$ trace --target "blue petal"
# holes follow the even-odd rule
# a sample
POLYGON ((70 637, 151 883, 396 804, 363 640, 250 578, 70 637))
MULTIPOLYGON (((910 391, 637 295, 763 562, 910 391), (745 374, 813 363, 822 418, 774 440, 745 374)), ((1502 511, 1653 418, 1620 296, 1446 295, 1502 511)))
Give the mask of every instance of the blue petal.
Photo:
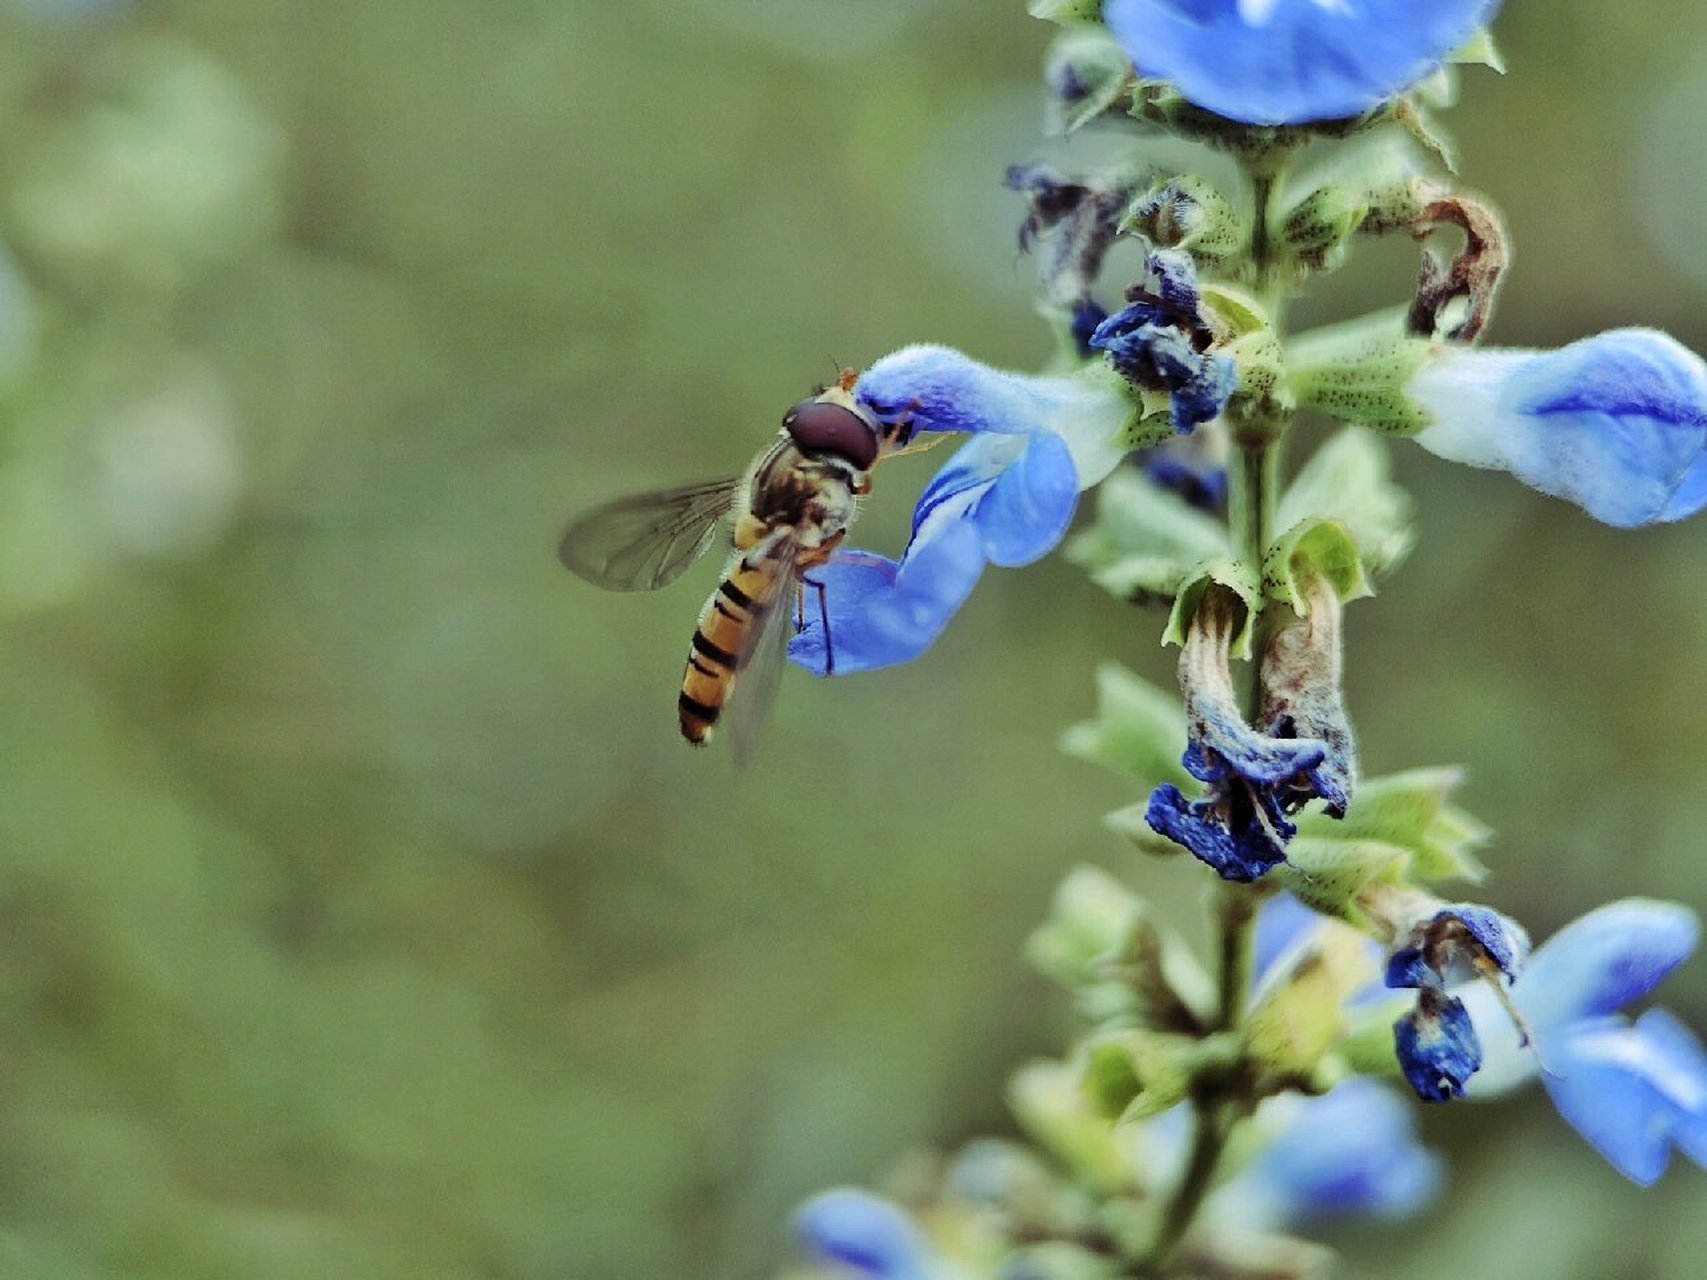
POLYGON ((1188 315, 1197 316, 1201 301, 1196 262, 1188 252, 1177 249, 1159 249, 1147 253, 1145 261, 1146 271, 1157 279, 1156 293, 1167 306, 1188 315))
POLYGON ((1697 474, 1707 442, 1707 364, 1667 335, 1653 330, 1621 329, 1582 340, 1556 351, 1535 353, 1456 351, 1428 363, 1407 387, 1432 420, 1415 438, 1437 456, 1479 467, 1504 469, 1540 492, 1570 500, 1604 523, 1625 528, 1692 514, 1707 482, 1697 474))
POLYGON ((1170 400, 1170 415, 1176 430, 1187 433, 1218 416, 1238 385, 1237 362, 1230 356, 1210 354, 1202 357, 1197 366, 1173 393, 1170 400))
POLYGON ((957 502, 978 529, 987 558, 998 566, 1015 567, 1035 561, 1059 543, 1071 522, 1078 496, 1077 474, 1068 447, 1057 437, 1048 433, 1020 438, 992 436, 978 437, 959 450, 925 490, 915 509, 915 534, 934 519, 940 519, 944 506, 957 502))
POLYGON ((1417 1143, 1414 1108, 1375 1081, 1353 1077, 1322 1097, 1310 1099, 1297 1106, 1288 1124, 1252 1166, 1240 1183, 1266 1185, 1269 1199, 1284 1205, 1287 1222, 1334 1216, 1363 1215, 1389 1220, 1411 1216, 1426 1207, 1437 1196, 1443 1181, 1443 1160, 1417 1143))
POLYGON ((1053 434, 1068 443, 1075 465, 1079 489, 1099 483, 1125 456, 1136 409, 1128 388, 1106 370, 1096 365, 1069 375, 1033 375, 997 370, 948 347, 923 345, 904 348, 878 360, 858 378, 855 396, 883 423, 909 422, 917 431, 1007 435, 1053 434))
POLYGON ((1210 512, 1218 511, 1227 500, 1229 482, 1225 465, 1206 449, 1196 447, 1199 442, 1210 438, 1209 433, 1198 433, 1190 437, 1174 437, 1140 454, 1138 460, 1146 477, 1158 488, 1175 494, 1191 506, 1210 512))
POLYGON ((1268 737, 1250 726, 1230 700, 1219 697, 1219 690, 1193 690, 1188 700, 1191 739, 1181 761, 1188 772, 1205 783, 1220 783, 1235 775, 1265 786, 1279 786, 1323 764, 1327 744, 1314 739, 1268 737))
POLYGON ((1647 995, 1694 950, 1700 934, 1696 914, 1681 905, 1645 899, 1628 899, 1597 908, 1564 927, 1537 950, 1512 989, 1513 999, 1537 1033, 1583 1018, 1609 1014, 1647 995))
POLYGON ((1625 1176, 1643 1185, 1650 1185, 1665 1171, 1673 1138, 1684 1137, 1691 1156, 1699 1161, 1702 1155, 1702 1125, 1707 1116, 1707 1051, 1670 1016, 1654 1010, 1632 1027, 1619 1019, 1589 1019, 1549 1038, 1546 1047, 1549 1073, 1543 1076, 1548 1093, 1562 1116, 1625 1176))
POLYGON ((1693 516, 1707 506, 1707 453, 1703 453, 1690 467, 1658 518, 1662 521, 1671 522, 1693 516))
POLYGON ((1256 923, 1253 948, 1253 971, 1258 984, 1274 962, 1301 942, 1323 922, 1323 917, 1288 892, 1283 892, 1268 901, 1261 910, 1256 923))
POLYGON ((1136 386, 1170 392, 1171 419, 1175 430, 1185 435, 1219 415, 1238 384, 1237 363, 1229 356, 1199 351, 1194 336, 1199 330, 1195 314, 1182 315, 1149 301, 1130 305, 1102 322, 1089 338, 1089 346, 1106 354, 1112 367, 1136 386))
MULTIPOLYGON (((1210 801, 1190 802, 1173 784, 1163 784, 1153 792, 1146 809, 1146 821, 1157 833, 1187 849, 1225 880, 1244 884, 1260 878, 1285 859, 1284 843, 1276 845, 1247 805, 1224 817, 1210 801)), ((1296 834, 1296 829, 1276 807, 1265 810, 1276 835, 1284 842, 1296 834)))
POLYGON ((1231 119, 1258 124, 1286 124, 1354 116, 1401 92, 1434 69, 1491 18, 1498 1, 1494 0, 1285 0, 1105 0, 1103 18, 1144 76, 1172 81, 1189 101, 1231 119))
POLYGON ((1425 1101, 1442 1102, 1464 1094, 1466 1083, 1481 1065, 1482 1053, 1479 1039, 1463 1002, 1425 987, 1416 1010, 1395 1022, 1395 1049, 1402 1071, 1418 1097, 1425 1101))
POLYGON ((928 1268, 928 1249, 919 1231, 905 1213, 891 1202, 857 1189, 837 1188, 816 1194, 796 1211, 793 1223, 795 1235, 802 1247, 821 1259, 831 1261, 875 1280, 923 1280, 928 1268))
POLYGON ((1527 932, 1515 920, 1481 904, 1463 903, 1440 908, 1433 916, 1413 928, 1405 945, 1398 947, 1390 957, 1385 984, 1393 988, 1443 985, 1449 978, 1486 976, 1490 964, 1508 979, 1517 978, 1529 956, 1530 942, 1527 932))
POLYGON ((1517 922, 1497 911, 1478 904, 1455 904, 1441 913, 1457 920, 1499 970, 1509 978, 1516 978, 1527 959, 1531 948, 1529 935, 1517 922))
MULTIPOLYGON (((976 526, 947 508, 943 517, 916 536, 899 564, 884 557, 862 552, 838 553, 827 565, 812 570, 810 576, 823 584, 836 675, 851 674, 912 661, 928 649, 972 591, 986 563, 976 526)), ((827 674, 823 630, 815 610, 806 609, 806 627, 790 641, 790 659, 815 674, 827 674)))

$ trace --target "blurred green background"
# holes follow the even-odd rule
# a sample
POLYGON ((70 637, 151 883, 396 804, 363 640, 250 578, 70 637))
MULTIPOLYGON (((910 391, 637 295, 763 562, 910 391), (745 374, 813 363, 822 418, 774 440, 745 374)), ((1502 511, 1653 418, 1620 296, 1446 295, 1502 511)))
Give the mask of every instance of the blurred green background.
MULTIPOLYGON (((1037 151, 1036 72, 1049 31, 1013 0, 419 0, 331 5, 11 0, 0 7, 0 995, 0 1277, 720 1279, 761 1275, 783 1256, 786 1209, 813 1187, 875 1177, 912 1146, 1005 1129, 1003 1078, 1064 1034, 1064 1005, 1017 957, 1057 878, 1082 859, 1131 872, 1154 898, 1191 915, 1202 876, 1126 854, 1096 820, 1135 796, 1052 745, 1090 707, 1093 664, 1116 657, 1166 685, 1158 617, 1117 606, 1060 563, 994 573, 928 657, 896 672, 822 684, 792 672, 755 767, 677 741, 673 705, 686 639, 714 567, 657 596, 609 597, 563 574, 552 551, 568 513, 621 492, 735 471, 810 383, 918 339, 1025 368, 1048 355, 1001 170, 1037 151)), ((1422 506, 1422 547, 1381 596, 1351 613, 1350 699, 1371 771, 1450 761, 1473 766, 1466 803, 1500 830, 1489 897, 1544 934, 1596 902, 1636 892, 1707 902, 1707 581, 1702 524, 1619 534, 1515 484, 1399 452, 1422 506)), ((1519 249, 1493 339, 1541 346, 1621 323, 1654 323, 1707 350, 1707 11, 1687 0, 1513 2, 1496 29, 1513 74, 1469 73, 1454 117, 1466 177, 1504 205, 1519 249)), ((1340 1234, 1350 1277, 1435 1277, 1443 1255, 1499 1277, 1696 1278, 1707 1244, 1703 1175, 1685 1166, 1647 1195, 1622 1183, 1534 1096, 1505 1108, 1428 1111, 1425 1132, 1455 1154, 1452 1195, 1424 1225, 1340 1234)), ((1304 320, 1403 297, 1415 250, 1392 245, 1304 320)), ((893 552, 930 460, 885 473, 860 541, 893 552)), ((1667 1002, 1707 1027, 1707 961, 1669 983, 1667 1002)))

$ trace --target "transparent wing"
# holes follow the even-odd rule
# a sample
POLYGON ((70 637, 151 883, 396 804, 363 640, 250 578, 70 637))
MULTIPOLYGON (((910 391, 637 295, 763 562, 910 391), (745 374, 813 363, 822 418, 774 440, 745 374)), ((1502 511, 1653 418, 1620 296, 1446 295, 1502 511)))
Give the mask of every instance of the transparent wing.
POLYGON ((632 496, 599 507, 573 520, 563 535, 558 554, 566 567, 589 582, 611 590, 651 590, 671 582, 708 549, 720 520, 732 509, 741 482, 734 478, 632 496))
POLYGON ((763 616, 749 629, 737 665, 738 678, 732 693, 728 724, 732 751, 738 763, 748 762, 771 709, 787 658, 789 641, 796 631, 796 603, 800 588, 796 563, 797 543, 786 537, 778 543, 769 560, 777 585, 763 616))

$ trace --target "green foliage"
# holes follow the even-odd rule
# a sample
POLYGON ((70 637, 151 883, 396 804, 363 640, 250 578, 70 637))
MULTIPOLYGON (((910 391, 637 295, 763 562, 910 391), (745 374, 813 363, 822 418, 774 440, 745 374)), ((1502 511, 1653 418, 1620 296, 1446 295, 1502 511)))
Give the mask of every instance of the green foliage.
POLYGON ((1305 813, 1299 819, 1300 835, 1351 842, 1374 841, 1403 850, 1409 856, 1408 874, 1424 884, 1457 879, 1480 883, 1487 873, 1475 855, 1490 839, 1489 829, 1449 800, 1463 781, 1463 770, 1451 767, 1426 767, 1361 781, 1353 807, 1344 820, 1333 820, 1318 812, 1305 813))
POLYGON ((1271 544, 1264 566, 1264 584, 1267 594, 1288 604, 1301 617, 1309 612, 1304 585, 1313 578, 1324 578, 1344 602, 1372 595, 1359 547, 1348 527, 1341 521, 1314 517, 1303 520, 1285 531, 1271 544))
POLYGON ((1369 576, 1379 577, 1399 566, 1415 542, 1411 497, 1390 479, 1390 456, 1384 443, 1365 431, 1349 427, 1333 435, 1312 454, 1289 485, 1278 506, 1277 523, 1281 529, 1296 530, 1315 517, 1339 522, 1350 534, 1369 576))
POLYGON ((1027 958, 1044 974, 1077 994, 1081 1011, 1092 1021, 1125 1021, 1160 1030, 1191 1031, 1207 1025, 1214 1003, 1214 984, 1175 932, 1154 918, 1154 911, 1106 873, 1091 867, 1077 867, 1058 886, 1050 918, 1028 939, 1027 958))
POLYGON ((1159 781, 1173 781, 1182 786, 1192 781, 1179 762, 1185 731, 1184 713, 1176 699, 1116 664, 1104 663, 1097 670, 1097 709, 1095 717, 1071 727, 1062 737, 1061 748, 1069 755, 1112 769, 1149 788, 1159 781))
MULTIPOLYGON (((1012 954, 1061 867, 1108 851, 1084 811, 1134 790, 1055 758, 1045 741, 1082 701, 1084 664, 1111 653, 1166 681, 1150 619, 1069 605, 1059 576, 991 571, 968 619, 917 669, 840 683, 789 678, 757 766, 744 775, 675 741, 671 701, 704 577, 644 601, 580 590, 551 561, 563 518, 618 493, 733 471, 831 361, 864 364, 901 341, 942 336, 1020 367, 1038 350, 1009 202, 991 195, 1026 125, 1045 29, 979 4, 283 5, 187 0, 73 29, 0 12, 1 230, 27 299, 8 311, 0 434, 0 823, 7 1142, 0 1163, 0 1275, 59 1280, 311 1280, 753 1277, 783 1252, 786 1208, 808 1189, 874 1174, 912 1143, 1004 1123, 994 1095, 1060 1016, 1012 954), (14 376, 11 339, 32 311, 35 366, 14 376)), ((1358 618, 1360 650, 1404 656, 1405 672, 1352 670, 1371 757, 1398 761, 1416 740, 1477 751, 1478 807, 1508 832, 1501 893, 1547 903, 1537 932, 1626 887, 1630 865, 1700 901, 1699 714, 1673 691, 1703 682, 1696 531, 1652 530, 1641 555, 1566 511, 1421 464, 1431 521, 1415 584, 1358 618), (1487 588, 1489 568, 1547 558, 1582 567, 1487 588)), ((1642 24, 1603 6, 1571 10, 1573 39, 1542 52, 1531 24, 1524 79, 1491 86, 1503 126, 1471 140, 1476 171, 1542 194, 1498 338, 1536 342, 1587 300, 1642 298, 1644 315, 1703 350, 1700 237, 1647 235, 1633 208, 1683 230, 1698 208, 1663 113, 1583 112, 1583 86, 1688 46, 1701 10, 1667 0, 1642 24), (1629 229, 1629 253, 1580 253, 1610 225, 1629 229), (1571 118, 1570 164, 1535 139, 1571 118)), ((1478 1154, 1477 1193, 1447 1203, 1420 1231, 1343 1236, 1346 1275, 1424 1280, 1446 1235, 1493 1273, 1697 1275, 1700 1229, 1617 1193, 1562 1126, 1527 1129, 1521 1147, 1481 1124, 1457 1135, 1478 1154)), ((1015 1086, 1016 1118, 1117 1185, 1128 1166, 1103 1121, 1015 1086)), ((937 453, 884 468, 860 540, 893 552, 937 453)), ((1149 865, 1141 888, 1161 921, 1192 915, 1196 877, 1149 865)), ((1701 1025, 1700 976, 1679 975, 1674 1001, 1701 1025)), ((1392 1065, 1390 1015, 1371 1061, 1392 1065)))
POLYGON ((1276 1088, 1281 1082, 1308 1089, 1348 1029, 1342 1005, 1347 998, 1376 976, 1362 939, 1348 930, 1330 926, 1316 930, 1303 947, 1284 959, 1256 993, 1243 1032, 1248 1053, 1264 1069, 1276 1088))
POLYGON ((1170 492, 1158 488, 1137 471, 1120 471, 1109 477, 1097 490, 1095 523, 1069 540, 1063 553, 1072 562, 1086 569, 1094 582, 1118 598, 1136 603, 1172 599, 1194 569, 1206 562, 1226 556, 1229 550, 1225 526, 1170 492))
POLYGON ((1184 645, 1189 621, 1195 616, 1204 594, 1213 584, 1232 591, 1246 606, 1231 642, 1230 653, 1233 658, 1248 658, 1251 652, 1252 620, 1262 598, 1262 584, 1259 573, 1243 560, 1220 559, 1197 567, 1182 581, 1175 595, 1173 606, 1162 639, 1165 645, 1184 645))
POLYGON ((1399 312, 1382 312, 1303 334, 1287 344, 1288 382, 1299 406, 1390 434, 1409 435, 1427 424, 1426 414, 1406 395, 1405 386, 1428 357, 1429 343, 1407 335, 1399 312))

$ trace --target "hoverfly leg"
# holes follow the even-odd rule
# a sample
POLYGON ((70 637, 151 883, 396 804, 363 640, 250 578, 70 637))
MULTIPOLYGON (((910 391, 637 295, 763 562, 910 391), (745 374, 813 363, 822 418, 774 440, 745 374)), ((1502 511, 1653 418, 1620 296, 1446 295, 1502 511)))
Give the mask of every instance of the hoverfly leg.
MULTIPOLYGON (((826 583, 802 575, 802 584, 812 588, 817 592, 819 619, 823 637, 825 660, 825 676, 834 675, 834 654, 827 607, 826 583)), ((804 631, 804 593, 798 598, 801 616, 800 629, 804 631)))

